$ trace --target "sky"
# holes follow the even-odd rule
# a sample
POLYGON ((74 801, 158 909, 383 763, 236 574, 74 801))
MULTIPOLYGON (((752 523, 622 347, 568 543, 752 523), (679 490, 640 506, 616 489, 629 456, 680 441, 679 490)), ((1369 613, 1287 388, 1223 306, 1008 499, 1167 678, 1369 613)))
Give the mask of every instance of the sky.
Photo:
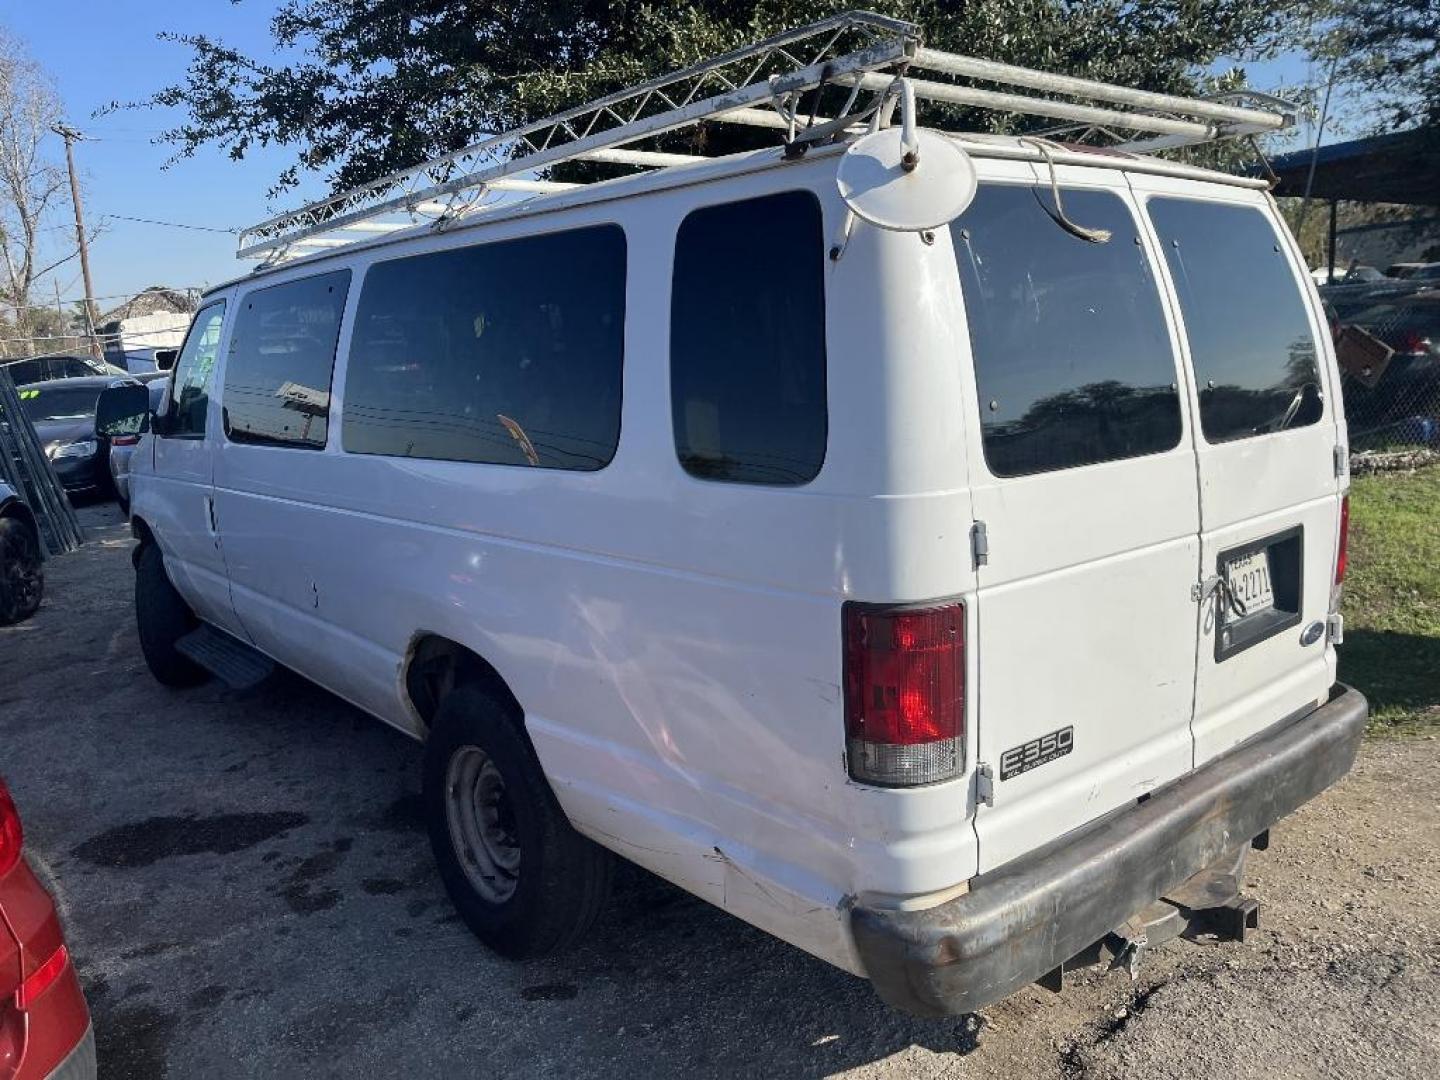
MULTIPOLYGON (((324 178, 312 177, 276 205, 265 198, 278 173, 293 160, 290 150, 259 150, 238 163, 213 147, 165 167, 174 149, 151 141, 181 117, 148 107, 95 115, 112 101, 138 101, 183 75, 190 53, 185 46, 157 40, 160 32, 205 32, 257 58, 279 62, 267 29, 275 0, 0 0, 0 21, 53 77, 65 106, 68 122, 89 137, 75 147, 87 224, 104 227, 90 249, 96 296, 128 295, 152 285, 199 288, 244 273, 250 264, 236 261, 234 235, 122 220, 131 217, 215 229, 238 229, 325 192, 324 178)), ((1303 58, 1289 57, 1250 69, 1252 86, 1269 89, 1306 80, 1311 74, 1303 58)), ((83 296, 78 262, 72 260, 37 289, 37 297, 54 298, 56 282, 65 301, 83 296)), ((50 223, 55 245, 67 242, 68 199, 50 223)), ((1296 145, 1310 145, 1314 134, 1301 131, 1296 145)), ((56 136, 53 150, 60 159, 64 146, 56 136)))

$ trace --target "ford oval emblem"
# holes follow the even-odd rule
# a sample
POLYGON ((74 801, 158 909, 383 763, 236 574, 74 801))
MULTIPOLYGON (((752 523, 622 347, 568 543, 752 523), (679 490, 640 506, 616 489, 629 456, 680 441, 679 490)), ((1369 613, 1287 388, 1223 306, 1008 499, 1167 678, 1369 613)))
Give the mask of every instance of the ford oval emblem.
POLYGON ((1326 627, 1322 621, 1315 621, 1305 628, 1301 635, 1300 642, 1302 646, 1310 646, 1317 642, 1323 635, 1326 627))

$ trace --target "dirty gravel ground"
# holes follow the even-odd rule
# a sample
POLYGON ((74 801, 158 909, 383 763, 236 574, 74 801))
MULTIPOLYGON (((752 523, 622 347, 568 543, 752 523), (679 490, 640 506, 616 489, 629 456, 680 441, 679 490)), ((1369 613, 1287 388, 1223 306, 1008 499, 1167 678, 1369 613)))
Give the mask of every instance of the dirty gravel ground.
POLYGON ((1123 974, 1073 976, 1063 997, 1031 988, 975 1017, 923 1022, 884 1009, 865 985, 640 872, 628 874, 595 938, 576 955, 516 966, 489 955, 454 918, 433 869, 418 815, 419 747, 292 675, 242 697, 212 686, 171 693, 150 680, 133 634, 128 534, 112 505, 84 509, 92 543, 50 564, 48 601, 33 622, 0 631, 0 762, 26 817, 30 857, 59 894, 95 1020, 103 1078, 408 1075, 1015 1077, 1435 1077, 1440 1074, 1440 741, 1371 741, 1348 781, 1276 828, 1271 851, 1251 855, 1248 890, 1262 900, 1262 928, 1249 945, 1175 941, 1157 952, 1133 985, 1123 974))

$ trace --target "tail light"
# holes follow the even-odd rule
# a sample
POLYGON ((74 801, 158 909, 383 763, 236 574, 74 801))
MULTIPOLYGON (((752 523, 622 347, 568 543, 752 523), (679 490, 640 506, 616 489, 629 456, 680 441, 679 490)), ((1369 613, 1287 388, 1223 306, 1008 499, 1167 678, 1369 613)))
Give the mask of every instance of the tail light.
POLYGON ((118 435, 111 438, 112 446, 129 446, 138 445, 141 436, 135 435, 118 435))
POLYGON ((1335 587, 1342 585, 1346 574, 1348 559, 1348 541, 1350 510, 1350 496, 1347 494, 1342 498, 1334 580, 1335 587))
POLYGON ((961 774, 964 764, 964 608, 961 602, 927 607, 878 607, 850 602, 843 607, 845 716, 849 774, 856 781, 890 787, 908 787, 948 780, 961 774))
POLYGON ((1432 342, 1417 331, 1411 330, 1406 333, 1400 343, 1399 352, 1410 354, 1425 354, 1433 351, 1432 342))
POLYGON ((30 973, 15 992, 14 999, 16 1009, 21 1012, 27 1011, 34 1002, 57 981, 64 972, 69 963, 68 950, 62 944, 53 954, 30 973))
POLYGON ((8 874, 19 861, 23 844, 23 832, 18 811, 5 784, 0 780, 0 879, 8 874))

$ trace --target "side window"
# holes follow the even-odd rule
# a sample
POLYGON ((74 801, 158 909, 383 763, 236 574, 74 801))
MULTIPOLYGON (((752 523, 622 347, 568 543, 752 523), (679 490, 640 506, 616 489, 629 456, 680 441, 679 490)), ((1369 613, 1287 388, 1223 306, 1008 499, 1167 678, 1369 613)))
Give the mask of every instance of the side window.
POLYGON ((1112 192, 1069 189, 1062 194, 1065 214, 1088 228, 1111 230, 1109 241, 1095 244, 1066 233, 1049 214, 1051 192, 1028 186, 981 185, 973 203, 951 226, 967 314, 979 401, 982 442, 987 466, 996 477, 1021 476, 1162 452, 1177 447, 1182 436, 1181 401, 1175 382, 1175 359, 1153 270, 1138 240, 1137 224, 1125 203, 1112 192))
POLYGON ((239 302, 228 355, 223 400, 226 436, 233 442, 304 448, 323 448, 326 442, 331 384, 336 348, 351 272, 342 270, 252 291, 239 302))
POLYGON ((1218 443, 1316 423, 1323 414, 1315 344, 1307 312, 1289 261, 1269 219, 1260 209, 1169 197, 1149 199, 1148 211, 1160 237, 1179 299, 1199 394, 1201 427, 1208 442, 1218 443))
POLYGON ((172 373, 172 403, 169 414, 171 421, 166 436, 203 436, 205 432, 211 382, 218 351, 226 304, 222 301, 202 308, 196 315, 172 373))
POLYGON ((6 364, 5 369, 17 386, 40 381, 50 377, 45 369, 45 361, 37 359, 30 359, 6 364))
POLYGON ((625 316, 626 239, 619 226, 606 225, 409 257, 376 264, 366 273, 351 337, 342 428, 344 450, 352 452, 584 471, 599 470, 613 458, 619 437, 625 316))
POLYGON ((671 378, 672 416, 678 457, 686 472, 706 479, 756 484, 791 485, 807 483, 817 475, 825 457, 827 426, 824 270, 825 249, 819 203, 811 193, 796 191, 694 210, 684 219, 677 233, 671 297, 671 378))

